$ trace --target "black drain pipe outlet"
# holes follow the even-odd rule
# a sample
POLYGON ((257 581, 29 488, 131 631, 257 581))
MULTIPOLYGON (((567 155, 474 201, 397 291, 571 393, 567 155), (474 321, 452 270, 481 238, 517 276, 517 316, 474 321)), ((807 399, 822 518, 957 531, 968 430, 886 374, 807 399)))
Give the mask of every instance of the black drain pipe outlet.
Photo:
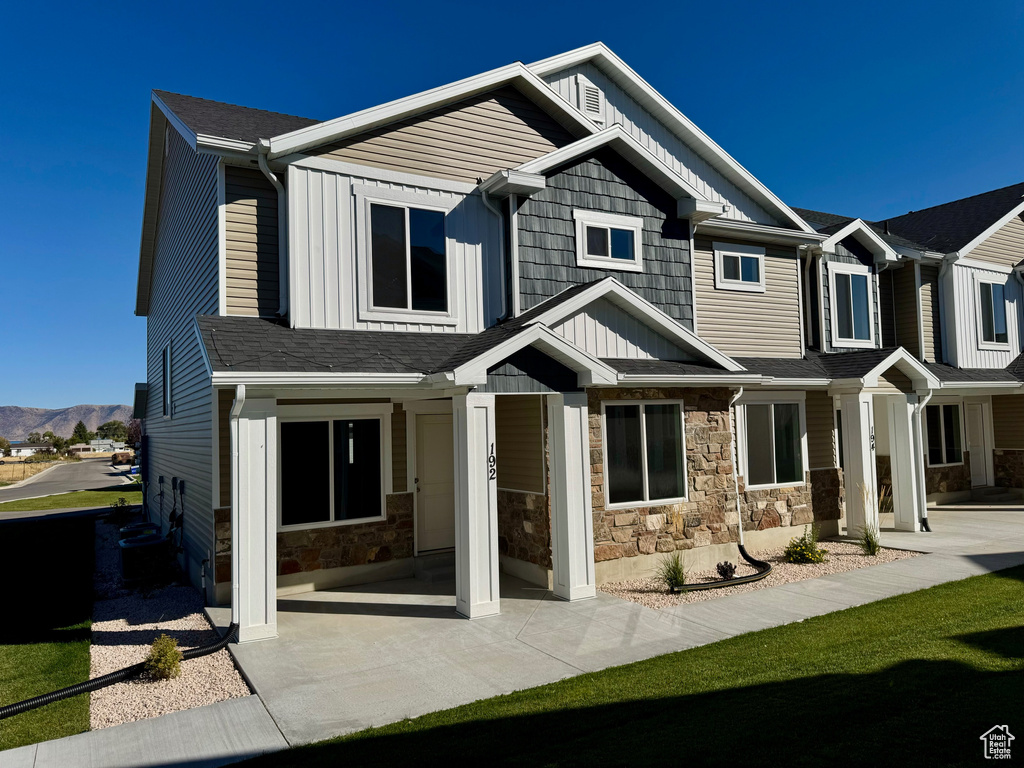
MULTIPOLYGON (((145 661, 87 681, 0 708, 0 720, 58 701, 103 688, 139 675, 145 670, 145 661)), ((182 659, 187 660, 211 654, 221 650, 227 646, 237 634, 238 625, 233 623, 229 627, 227 633, 215 643, 209 645, 182 651, 182 659)))

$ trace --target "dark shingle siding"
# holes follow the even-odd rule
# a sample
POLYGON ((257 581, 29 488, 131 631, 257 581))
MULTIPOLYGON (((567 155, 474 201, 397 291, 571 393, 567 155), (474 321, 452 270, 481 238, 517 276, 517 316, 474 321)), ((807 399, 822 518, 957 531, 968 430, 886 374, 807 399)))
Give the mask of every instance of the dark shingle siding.
POLYGON ((688 223, 675 218, 675 200, 611 151, 603 151, 577 162, 549 176, 547 188, 523 202, 519 209, 519 247, 521 303, 527 310, 568 287, 613 275, 622 283, 691 329, 693 317, 688 223), (643 273, 576 267, 574 209, 591 210, 643 217, 643 273))

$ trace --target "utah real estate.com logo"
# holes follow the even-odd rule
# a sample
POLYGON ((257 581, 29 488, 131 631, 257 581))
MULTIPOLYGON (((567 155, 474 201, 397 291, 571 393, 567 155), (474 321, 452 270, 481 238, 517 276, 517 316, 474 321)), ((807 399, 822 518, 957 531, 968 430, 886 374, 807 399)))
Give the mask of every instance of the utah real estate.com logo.
POLYGON ((1016 738, 1010 733, 1007 725, 998 725, 993 727, 979 737, 984 742, 984 755, 985 759, 994 759, 1007 760, 1011 758, 1011 742, 1016 738))

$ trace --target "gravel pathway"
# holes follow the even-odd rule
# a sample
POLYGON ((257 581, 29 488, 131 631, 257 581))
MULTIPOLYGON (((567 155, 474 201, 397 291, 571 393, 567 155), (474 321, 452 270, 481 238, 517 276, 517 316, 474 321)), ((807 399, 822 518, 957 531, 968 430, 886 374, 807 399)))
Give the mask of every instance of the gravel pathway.
MULTIPOLYGON (((749 553, 755 557, 773 564, 773 572, 763 580, 735 586, 670 595, 662 582, 652 577, 599 585, 598 589, 618 597, 636 602, 647 607, 656 609, 708 600, 848 571, 917 556, 922 553, 884 548, 874 557, 865 556, 856 543, 824 541, 819 545, 828 552, 826 562, 819 564, 790 564, 783 560, 784 548, 770 549, 749 553)), ((687 573, 688 583, 703 583, 720 579, 716 570, 687 573)), ((740 559, 737 564, 736 576, 755 574, 756 569, 740 559)))
MULTIPOLYGON (((219 637, 203 613, 203 601, 199 592, 191 586, 171 585, 146 594, 125 589, 120 579, 116 526, 98 521, 96 529, 96 600, 93 611, 91 658, 91 677, 97 677, 145 659, 153 640, 162 633, 177 638, 181 649, 212 643, 219 637)), ((250 695, 250 691, 238 672, 227 650, 181 663, 181 677, 158 682, 144 677, 116 684, 91 693, 90 724, 93 730, 250 695)))

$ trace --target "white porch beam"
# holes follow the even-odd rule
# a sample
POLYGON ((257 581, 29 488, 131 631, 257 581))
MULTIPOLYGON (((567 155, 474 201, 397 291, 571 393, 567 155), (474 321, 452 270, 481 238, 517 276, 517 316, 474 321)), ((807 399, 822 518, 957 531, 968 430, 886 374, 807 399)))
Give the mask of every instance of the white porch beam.
POLYGON ((456 612, 471 619, 500 614, 496 468, 495 447, 495 395, 471 393, 453 398, 456 559, 456 612))
POLYGON ((239 626, 239 643, 277 637, 276 608, 276 586, 277 574, 276 551, 277 458, 276 399, 250 399, 245 401, 232 429, 233 503, 236 507, 232 529, 232 552, 233 568, 232 613, 239 626))
POLYGON ((547 395, 548 423, 551 463, 551 528, 554 593, 559 598, 571 601, 596 597, 596 584, 593 541, 593 526, 590 483, 589 427, 587 397, 585 393, 547 395))
POLYGON ((848 535, 855 535, 866 525, 878 531, 876 471, 872 395, 862 393, 844 394, 840 396, 844 446, 844 478, 848 535))

